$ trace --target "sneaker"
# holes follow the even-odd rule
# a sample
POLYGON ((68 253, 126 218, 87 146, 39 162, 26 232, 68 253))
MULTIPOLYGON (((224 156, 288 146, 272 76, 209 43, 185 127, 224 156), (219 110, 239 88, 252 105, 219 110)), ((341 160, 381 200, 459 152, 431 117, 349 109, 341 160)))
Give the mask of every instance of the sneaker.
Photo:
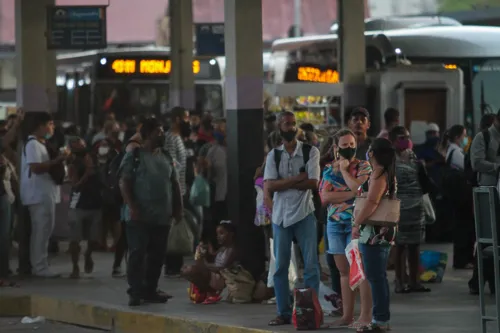
POLYGON ((129 297, 129 300, 128 305, 131 307, 140 306, 141 304, 141 299, 137 297, 129 297))
POLYGON ((56 278, 60 277, 61 274, 53 272, 49 270, 46 270, 32 274, 36 277, 41 278, 56 278))
POLYGON ((169 298, 167 295, 157 292, 153 294, 143 297, 144 302, 149 303, 158 303, 160 304, 167 303, 167 302, 169 298))

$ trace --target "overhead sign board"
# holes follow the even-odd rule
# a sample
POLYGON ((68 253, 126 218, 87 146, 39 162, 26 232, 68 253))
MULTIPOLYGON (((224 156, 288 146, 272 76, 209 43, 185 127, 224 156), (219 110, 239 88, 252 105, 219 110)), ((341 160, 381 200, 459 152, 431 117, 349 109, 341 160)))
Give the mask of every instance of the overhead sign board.
POLYGON ((224 23, 201 23, 196 25, 195 29, 196 35, 196 52, 198 56, 221 56, 225 55, 224 23))
POLYGON ((106 13, 106 6, 47 6, 47 48, 55 50, 80 50, 105 48, 107 44, 106 13))

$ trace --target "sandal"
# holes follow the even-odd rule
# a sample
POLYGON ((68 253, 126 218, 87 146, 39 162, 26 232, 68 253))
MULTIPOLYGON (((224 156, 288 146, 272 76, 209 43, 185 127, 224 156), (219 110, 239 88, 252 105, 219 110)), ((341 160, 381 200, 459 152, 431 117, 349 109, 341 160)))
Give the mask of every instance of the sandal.
POLYGON ((268 326, 277 326, 290 325, 291 323, 291 319, 287 317, 281 316, 277 316, 275 319, 271 320, 268 324, 268 326))
POLYGON ((217 296, 213 296, 207 297, 203 303, 201 303, 207 305, 214 304, 215 304, 221 301, 222 299, 223 298, 218 295, 217 296))
POLYGON ((355 321, 349 325, 348 326, 349 329, 359 329, 368 325, 368 324, 357 321, 355 321))
POLYGON ((20 286, 16 283, 12 281, 2 280, 0 280, 0 287, 4 287, 19 288, 20 286))
POLYGON ((390 330, 389 325, 381 325, 374 323, 370 323, 370 324, 362 326, 363 327, 358 328, 356 332, 361 333, 377 332, 382 333, 387 331, 390 330))
POLYGON ((346 322, 346 321, 342 319, 339 319, 337 320, 331 324, 328 324, 328 328, 348 328, 355 323, 354 319, 349 322, 346 322))

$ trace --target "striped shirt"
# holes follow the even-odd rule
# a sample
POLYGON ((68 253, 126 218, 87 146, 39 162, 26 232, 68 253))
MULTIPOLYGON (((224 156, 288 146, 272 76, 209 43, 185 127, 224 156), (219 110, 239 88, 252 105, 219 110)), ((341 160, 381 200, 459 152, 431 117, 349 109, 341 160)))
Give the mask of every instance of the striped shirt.
POLYGON ((175 165, 179 176, 179 182, 182 195, 186 195, 186 170, 187 162, 186 164, 187 154, 184 143, 180 135, 175 134, 169 131, 165 135, 165 143, 164 147, 169 153, 174 160, 175 165))

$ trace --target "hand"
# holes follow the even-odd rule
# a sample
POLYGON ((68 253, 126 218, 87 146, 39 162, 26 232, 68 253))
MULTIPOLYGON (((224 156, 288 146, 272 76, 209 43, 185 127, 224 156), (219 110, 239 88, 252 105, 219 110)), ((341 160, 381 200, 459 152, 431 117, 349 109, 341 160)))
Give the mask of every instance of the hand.
POLYGON ((139 211, 137 207, 129 207, 130 217, 131 221, 138 222, 139 220, 139 211))
POLYGON ((355 225, 353 226, 352 227, 352 234, 351 232, 352 239, 359 239, 360 237, 360 232, 359 225, 355 225))
POLYGON ((65 149, 61 149, 60 152, 59 156, 57 158, 58 161, 61 162, 65 160, 69 157, 71 153, 68 148, 63 148, 65 149))
POLYGON ((306 172, 301 172, 296 176, 296 180, 299 182, 303 181, 308 179, 308 173, 306 172))
POLYGON ((215 253, 213 246, 211 243, 208 243, 207 249, 208 253, 212 255, 213 254, 215 253))
POLYGON ((343 171, 348 171, 349 165, 350 165, 350 161, 349 161, 345 159, 341 159, 343 160, 338 161, 340 170, 343 171))

